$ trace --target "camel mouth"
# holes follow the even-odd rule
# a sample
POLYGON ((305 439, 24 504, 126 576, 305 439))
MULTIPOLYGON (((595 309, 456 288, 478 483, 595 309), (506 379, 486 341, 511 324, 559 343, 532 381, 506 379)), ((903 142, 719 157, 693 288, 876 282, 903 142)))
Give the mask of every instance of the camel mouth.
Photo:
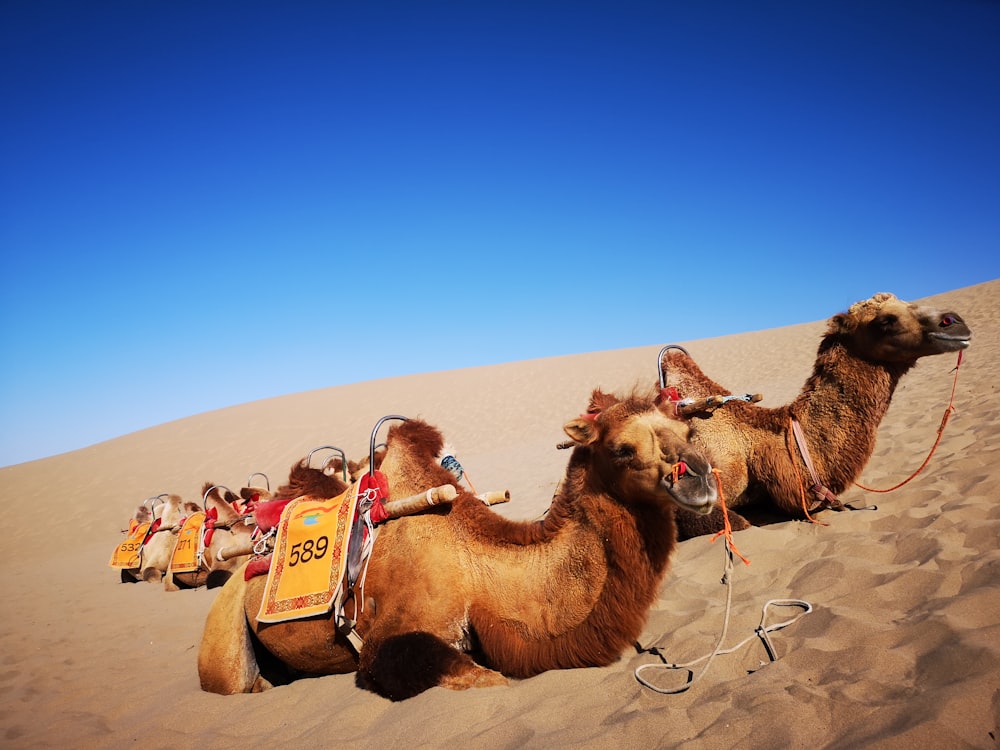
POLYGON ((953 335, 941 332, 932 332, 928 334, 929 338, 933 339, 943 351, 956 351, 968 348, 971 343, 971 336, 953 335))
POLYGON ((704 476, 688 471, 674 483, 669 476, 662 479, 662 485, 675 503, 684 509, 702 515, 707 515, 711 513, 717 498, 717 491, 714 483, 704 476))

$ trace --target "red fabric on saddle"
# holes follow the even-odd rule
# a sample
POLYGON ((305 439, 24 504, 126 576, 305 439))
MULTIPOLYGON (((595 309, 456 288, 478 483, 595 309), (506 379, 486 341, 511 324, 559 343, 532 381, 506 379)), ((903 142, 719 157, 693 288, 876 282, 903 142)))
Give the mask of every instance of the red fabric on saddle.
POLYGON ((677 389, 673 386, 664 387, 660 392, 660 401, 679 401, 680 397, 677 389))
POLYGON ((374 490, 376 494, 375 499, 370 512, 370 519, 374 525, 389 519, 385 510, 384 502, 389 496, 389 489, 387 480, 383 473, 379 471, 374 471, 363 475, 360 480, 359 495, 363 494, 370 489, 374 490))
POLYGON ((232 501, 231 505, 236 513, 239 515, 244 515, 253 511, 256 504, 260 502, 260 493, 254 492, 249 499, 243 500, 242 498, 232 501))
POLYGON ((245 569, 244 574, 245 582, 253 578, 262 575, 266 575, 269 571, 272 555, 260 557, 255 557, 250 560, 245 569))
POLYGON ((254 519, 257 526, 261 532, 266 533, 277 526, 284 508, 290 502, 292 498, 282 499, 257 503, 254 508, 254 519))
POLYGON ((214 507, 209 509, 205 513, 205 517, 204 526, 206 530, 204 536, 203 545, 207 548, 211 543, 214 534, 215 526, 218 516, 218 509, 214 507))

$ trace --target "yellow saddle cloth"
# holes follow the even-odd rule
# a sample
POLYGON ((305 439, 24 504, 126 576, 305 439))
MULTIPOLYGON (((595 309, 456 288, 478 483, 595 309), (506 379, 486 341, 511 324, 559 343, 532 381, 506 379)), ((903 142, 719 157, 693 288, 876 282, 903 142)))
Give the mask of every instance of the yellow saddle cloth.
POLYGON ((178 534, 178 539, 173 552, 169 566, 169 570, 173 573, 194 572, 200 570, 200 555, 201 529, 204 523, 206 513, 197 511, 187 518, 178 534))
POLYGON ((140 523, 134 519, 131 519, 128 534, 125 540, 115 548, 109 563, 112 568, 123 569, 137 569, 140 564, 140 551, 150 526, 149 522, 140 523))
POLYGON ((358 483, 336 498, 324 500, 299 498, 290 502, 282 512, 260 611, 257 618, 260 622, 274 623, 329 613, 341 589, 347 564, 350 532, 358 501, 358 483))

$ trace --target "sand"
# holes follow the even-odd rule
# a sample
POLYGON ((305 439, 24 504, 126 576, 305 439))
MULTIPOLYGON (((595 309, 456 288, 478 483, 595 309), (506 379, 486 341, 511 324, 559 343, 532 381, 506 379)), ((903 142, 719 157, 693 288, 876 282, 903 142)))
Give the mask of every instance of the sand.
MULTIPOLYGON (((406 377, 324 389, 202 414, 59 456, 0 469, 0 490, 7 503, 0 634, 0 745, 6 748, 145 748, 329 747, 344 741, 375 748, 457 747, 914 748, 996 748, 1000 715, 1000 439, 1000 279, 921 300, 960 312, 975 332, 959 375, 954 414, 929 468, 901 490, 879 496, 852 488, 841 499, 879 505, 876 511, 822 515, 829 527, 791 521, 739 532, 735 543, 753 563, 733 570, 728 645, 752 637, 739 652, 717 656, 706 673, 685 693, 664 696, 638 683, 633 670, 657 657, 630 651, 609 667, 555 671, 505 687, 456 692, 438 688, 397 704, 356 688, 352 674, 304 680, 257 695, 220 696, 200 691, 195 663, 202 627, 217 590, 164 591, 161 585, 123 583, 107 562, 134 507, 146 497, 170 491, 195 500, 206 479, 239 488, 252 472, 265 472, 277 487, 293 462, 318 445, 337 444, 354 458, 367 454, 371 426, 386 413, 425 418, 442 429, 479 490, 510 489, 513 501, 499 511, 510 518, 534 518, 545 509, 566 464, 561 425, 582 410, 594 385, 618 391, 656 382, 656 356, 663 343, 684 343, 706 372, 736 391, 760 391, 771 406, 791 400, 810 372, 824 321, 709 340, 656 342, 650 346, 406 377), (771 664, 754 631, 766 601, 780 598, 805 599, 814 611, 771 637, 778 659, 771 664)), ((725 614, 724 549, 701 537, 681 543, 640 640, 680 663, 709 653, 720 636, 725 614)), ((877 488, 895 484, 919 466, 934 440, 951 389, 954 355, 923 359, 901 382, 862 481, 877 488)), ((679 674, 658 672, 650 678, 667 686, 681 683, 679 674)))

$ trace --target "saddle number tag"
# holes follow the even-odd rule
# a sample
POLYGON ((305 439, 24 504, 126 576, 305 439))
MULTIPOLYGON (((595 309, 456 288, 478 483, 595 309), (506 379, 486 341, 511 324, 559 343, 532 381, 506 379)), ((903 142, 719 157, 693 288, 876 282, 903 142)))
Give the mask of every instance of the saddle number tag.
POLYGON ((303 503, 294 509, 288 520, 283 550, 284 554, 284 573, 276 591, 278 599, 327 592, 330 582, 331 532, 336 539, 337 525, 335 512, 340 508, 313 503, 303 503))
POLYGON ((149 522, 140 523, 131 518, 127 539, 115 548, 109 563, 110 567, 121 569, 135 569, 139 567, 139 553, 150 526, 149 522))
POLYGON ((345 572, 350 531, 357 503, 357 484, 337 498, 326 500, 297 499, 290 502, 283 512, 258 620, 264 622, 277 622, 329 612, 345 572))
POLYGON ((198 551, 201 528, 205 520, 205 512, 196 512, 187 518, 182 528, 178 533, 178 537, 169 567, 170 571, 176 573, 198 571, 200 567, 198 557, 198 551))

